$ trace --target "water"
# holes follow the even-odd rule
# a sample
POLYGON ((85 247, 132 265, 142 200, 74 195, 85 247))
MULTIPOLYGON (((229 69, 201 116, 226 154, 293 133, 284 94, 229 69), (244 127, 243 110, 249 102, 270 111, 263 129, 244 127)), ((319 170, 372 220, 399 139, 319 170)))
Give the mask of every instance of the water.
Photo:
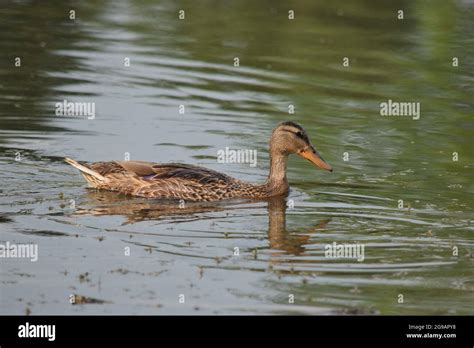
POLYGON ((0 164, 0 227, 2 243, 37 243, 39 250, 38 262, 21 259, 1 259, 0 312, 7 314, 265 314, 473 314, 473 157, 474 3, 467 1, 393 1, 389 2, 235 1, 121 2, 117 3, 17 2, 1 4, 0 41, 0 164), (191 204, 180 210, 175 204, 137 199, 88 190, 80 174, 61 160, 65 156, 88 161, 123 159, 128 153, 133 160, 174 161, 202 165, 249 181, 264 181, 268 167, 267 143, 273 126, 287 118, 301 123, 324 158, 335 168, 333 173, 322 172, 294 155, 289 162, 288 175, 292 190, 286 201, 191 204), (380 117, 380 103, 389 100, 421 103, 421 118, 380 117), (217 163, 217 151, 226 147, 258 149, 258 165, 217 163), (365 247, 365 261, 325 258, 325 245, 334 243, 362 243, 365 247), (55 116, 55 103, 64 101, 96 102, 96 118, 55 116), (70 294, 76 294, 79 304, 70 305, 70 294), (68 20, 70 9, 76 9, 76 20, 68 20), (288 20, 288 9, 295 9, 295 20, 288 20), (396 19, 398 9, 404 9, 404 20, 396 19), (185 20, 178 20, 178 10, 185 9, 185 20), (21 57, 21 68, 14 67, 14 57, 21 57), (452 57, 459 57, 459 67, 452 67, 452 57), (349 57, 350 67, 343 67, 342 58, 349 57), (288 104, 295 106, 295 115, 288 114, 288 104), (179 105, 185 105, 185 114, 178 114, 179 105), (124 58, 130 58, 130 67, 124 67, 124 58), (234 67, 234 58, 239 57, 240 67, 234 67), (178 302, 182 293, 186 303, 178 302))

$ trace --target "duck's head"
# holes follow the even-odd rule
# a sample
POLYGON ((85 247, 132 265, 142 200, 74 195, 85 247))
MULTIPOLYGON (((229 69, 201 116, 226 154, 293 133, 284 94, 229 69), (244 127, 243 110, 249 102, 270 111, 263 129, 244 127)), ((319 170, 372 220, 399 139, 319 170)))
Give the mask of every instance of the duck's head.
POLYGON ((277 126, 273 131, 270 144, 271 152, 275 155, 288 155, 294 153, 308 160, 315 165, 321 168, 332 172, 333 170, 331 166, 323 160, 323 159, 316 150, 309 139, 305 130, 297 123, 290 121, 286 121, 277 125, 277 126))

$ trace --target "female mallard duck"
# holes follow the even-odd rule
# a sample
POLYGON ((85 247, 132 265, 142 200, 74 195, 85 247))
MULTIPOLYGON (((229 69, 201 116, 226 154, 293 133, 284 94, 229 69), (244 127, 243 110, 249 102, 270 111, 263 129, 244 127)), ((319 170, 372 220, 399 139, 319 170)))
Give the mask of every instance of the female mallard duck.
POLYGON ((267 181, 262 184, 251 183, 242 181, 216 171, 197 166, 175 163, 163 164, 141 161, 121 161, 99 162, 88 164, 65 158, 66 162, 78 169, 91 186, 95 188, 119 192, 140 197, 168 199, 181 199, 189 201, 213 201, 234 198, 264 199, 270 197, 287 194, 289 187, 286 176, 287 159, 289 154, 295 153, 323 169, 332 171, 331 166, 325 162, 313 147, 304 129, 299 125, 290 121, 280 123, 273 131, 270 141, 270 170, 267 181))

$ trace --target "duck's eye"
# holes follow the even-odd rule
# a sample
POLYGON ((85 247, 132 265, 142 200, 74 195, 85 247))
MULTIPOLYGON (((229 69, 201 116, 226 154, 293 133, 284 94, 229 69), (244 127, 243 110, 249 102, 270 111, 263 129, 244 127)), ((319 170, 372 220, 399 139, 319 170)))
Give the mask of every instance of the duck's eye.
POLYGON ((296 134, 298 137, 303 138, 303 135, 301 131, 298 131, 296 134))

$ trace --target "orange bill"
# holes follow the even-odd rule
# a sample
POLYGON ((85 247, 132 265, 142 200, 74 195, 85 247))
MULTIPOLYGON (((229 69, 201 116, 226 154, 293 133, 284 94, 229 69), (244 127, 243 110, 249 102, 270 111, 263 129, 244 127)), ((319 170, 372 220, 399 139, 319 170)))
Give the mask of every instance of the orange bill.
POLYGON ((317 151, 312 148, 308 148, 299 152, 298 153, 300 156, 308 160, 317 166, 321 168, 329 171, 332 172, 333 170, 331 166, 323 160, 323 159, 317 152, 317 151))

